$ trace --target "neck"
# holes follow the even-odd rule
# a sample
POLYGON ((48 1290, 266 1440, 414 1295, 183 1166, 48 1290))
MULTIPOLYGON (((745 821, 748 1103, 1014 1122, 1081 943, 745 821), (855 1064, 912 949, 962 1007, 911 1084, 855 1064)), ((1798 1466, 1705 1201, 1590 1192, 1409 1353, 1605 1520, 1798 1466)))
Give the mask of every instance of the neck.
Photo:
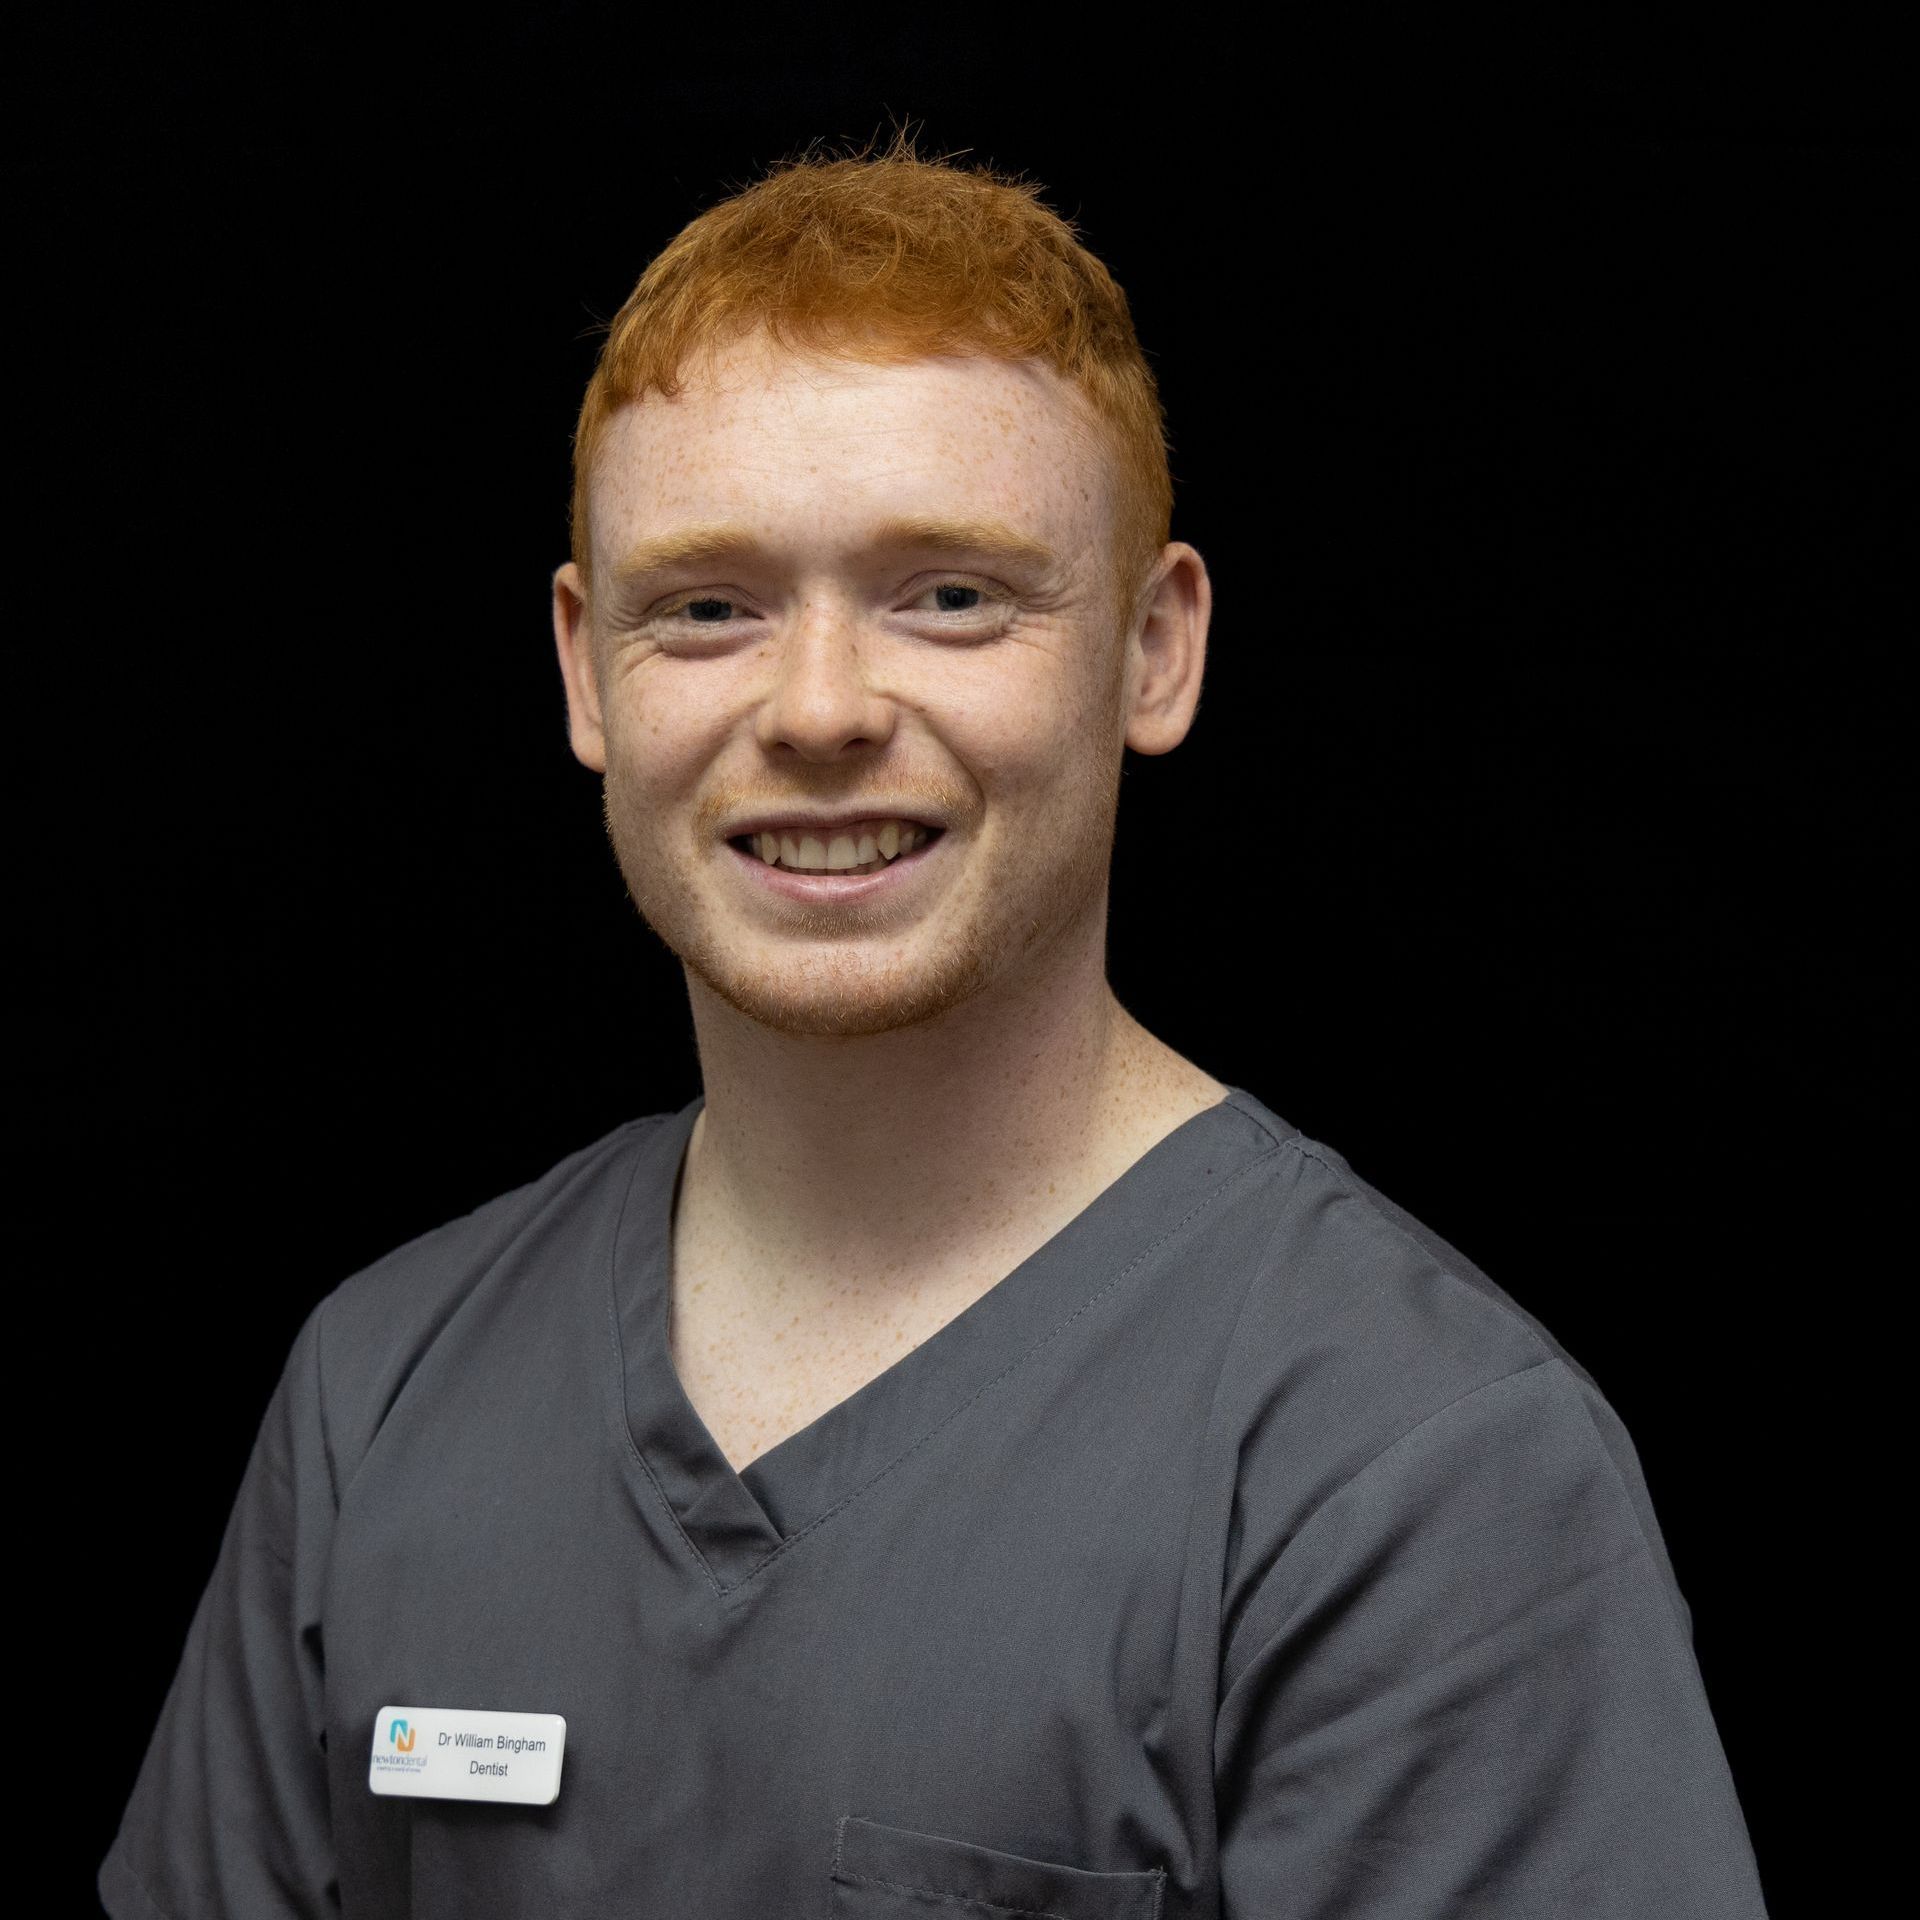
POLYGON ((706 1101, 689 1147, 680 1205, 743 1264, 821 1288, 906 1286, 981 1264, 991 1267, 1062 1225, 1173 1126, 1221 1098, 1225 1089, 1146 1032, 1118 1003, 1104 977, 1102 936, 1061 957, 1043 991, 1027 976, 1013 992, 986 991, 922 1026, 867 1037, 782 1034, 745 1018, 689 975, 706 1101))

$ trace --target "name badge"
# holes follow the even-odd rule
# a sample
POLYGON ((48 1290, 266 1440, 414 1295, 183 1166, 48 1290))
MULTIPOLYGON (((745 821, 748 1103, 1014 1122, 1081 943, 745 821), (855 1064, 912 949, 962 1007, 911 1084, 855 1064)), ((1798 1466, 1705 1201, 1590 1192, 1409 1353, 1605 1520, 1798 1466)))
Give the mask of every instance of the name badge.
POLYGON ((369 1773, 369 1787, 374 1794, 543 1805, 553 1804, 559 1791, 567 1722, 560 1715, 385 1705, 375 1723, 369 1773))

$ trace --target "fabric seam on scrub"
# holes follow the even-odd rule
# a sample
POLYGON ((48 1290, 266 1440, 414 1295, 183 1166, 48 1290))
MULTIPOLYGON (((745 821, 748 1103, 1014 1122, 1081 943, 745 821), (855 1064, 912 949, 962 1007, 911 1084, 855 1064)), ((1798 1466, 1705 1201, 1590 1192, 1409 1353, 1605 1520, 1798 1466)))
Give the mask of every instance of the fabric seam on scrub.
POLYGON ((1293 1144, 1303 1137, 1297 1132, 1292 1135, 1278 1135, 1269 1124, 1248 1106, 1244 1106, 1224 1098, 1220 1105, 1233 1105, 1235 1110, 1266 1134, 1277 1146, 1293 1144))
POLYGON ((327 1412, 325 1380, 324 1345, 329 1294, 320 1301, 314 1316, 314 1368, 317 1414, 334 1513, 338 1516, 341 1504, 341 1490, 338 1464, 327 1412))
MULTIPOLYGON (((1249 1592, 1242 1606, 1240 1621, 1221 1656, 1221 1670, 1224 1674, 1262 1591, 1283 1566, 1289 1565, 1288 1556, 1330 1508, 1376 1468, 1423 1432, 1430 1424, 1481 1395, 1486 1394, 1547 1367, 1564 1366, 1558 1355, 1551 1355, 1462 1392, 1397 1436, 1323 1497, 1301 1524, 1289 1535, 1285 1546, 1249 1592)), ((1231 1685, 1220 1696, 1221 1704, 1232 1689, 1231 1685)))
MULTIPOLYGON (((1587 1397, 1576 1385, 1576 1394, 1585 1417, 1624 1501, 1643 1549, 1658 1569, 1661 1558, 1655 1551, 1643 1525, 1639 1506, 1597 1421, 1587 1397)), ((1684 1648, 1697 1660, 1688 1623, 1674 1607, 1674 1593, 1678 1591, 1677 1569, 1673 1569, 1673 1590, 1669 1592, 1666 1580, 1658 1581, 1684 1648)), ((1670 1569, 1672 1564, 1670 1550, 1666 1557, 1670 1569)), ((1651 1490, 1649 1486, 1648 1498, 1651 1502, 1651 1490)))
MULTIPOLYGON (((843 1814, 836 1823, 828 1890, 829 1912, 832 1904, 832 1882, 872 1885, 907 1893, 924 1893, 943 1899, 962 1900, 1020 1920, 1063 1920, 1061 1916, 1039 1909, 1002 1907, 975 1894, 893 1881, 852 1871, 841 1865, 847 1821, 858 1816, 843 1814)), ((1144 1873, 1153 1880, 1154 1886, 1150 1920, 1159 1920, 1167 1875, 1164 1867, 1126 1871, 1130 1874, 1144 1873)))
MULTIPOLYGON (((1203 1433, 1202 1454, 1219 1426, 1220 1397, 1227 1373, 1240 1343, 1240 1332, 1277 1240, 1291 1225, 1301 1182, 1296 1178, 1250 1271, 1228 1338, 1224 1343, 1203 1433)), ((1219 1648, 1219 1633, 1224 1621, 1225 1589, 1213 1595, 1213 1619, 1215 1638, 1213 1724, 1217 1730, 1221 1696, 1218 1679, 1225 1664, 1227 1650, 1219 1648)), ((1217 1784, 1209 1768, 1203 1787, 1209 1819, 1218 1823, 1217 1784)), ((1239 1485, 1237 1471, 1228 1499, 1229 1532, 1233 1508, 1237 1503, 1239 1485)), ((1190 1498, 1188 1540, 1192 1533, 1192 1515, 1198 1503, 1190 1498)), ((1257 1122, 1272 1138, 1272 1130, 1257 1122)), ((1222 1579, 1226 1575, 1223 1554, 1222 1579)), ((1288 1144, 1276 1138, 1276 1145, 1288 1144)))
POLYGON ((768 1566, 887 1478, 1001 1383, 1056 1340, 1081 1317, 1112 1295, 1136 1269, 1175 1237, 1231 1187, 1266 1168, 1272 1156, 1269 1149, 1220 1182, 1159 1237, 1142 1250, 1099 1291, 1085 1300, 1032 1346, 1023 1351, 897 1457, 780 1545, 725 1592, 734 1592, 755 1579, 768 1566))
POLYGON ((1065 1917, 1050 1910, 1025 1907, 1009 1908, 981 1897, 942 1889, 892 1881, 869 1875, 836 1871, 836 1877, 843 1885, 865 1885, 912 1895, 924 1895, 943 1900, 962 1901, 971 1908, 1005 1916, 1007 1920, 1065 1920, 1065 1917))
POLYGON ((627 1395, 627 1368, 620 1318, 618 1250, 621 1244, 625 1218, 644 1157, 644 1143, 676 1115, 659 1115, 636 1150, 611 1234, 606 1306, 613 1347, 613 1412, 625 1450, 641 1468, 666 1518, 702 1570, 717 1598, 727 1593, 703 1555, 686 1532, 678 1514, 633 1437, 627 1395))
POLYGON ((143 1878, 133 1866, 121 1845, 117 1840, 107 1856, 107 1864, 116 1867, 130 1890, 145 1903, 154 1920, 175 1920, 173 1916, 154 1899, 143 1878))

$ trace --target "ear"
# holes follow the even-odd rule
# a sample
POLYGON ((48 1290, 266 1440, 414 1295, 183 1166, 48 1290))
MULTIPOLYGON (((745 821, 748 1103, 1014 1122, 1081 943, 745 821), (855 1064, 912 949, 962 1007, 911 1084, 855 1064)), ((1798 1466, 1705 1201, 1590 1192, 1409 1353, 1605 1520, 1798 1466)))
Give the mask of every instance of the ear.
POLYGON ((1125 744, 1137 752, 1157 756, 1178 746, 1190 728, 1200 694, 1212 597, 1206 565, 1196 549, 1182 541, 1167 544, 1150 578, 1128 645, 1125 744))
POLYGON ((552 613, 556 645, 567 698, 572 751, 582 764, 599 773, 607 771, 599 686, 585 584, 576 565, 571 560, 558 568, 552 578, 552 613))

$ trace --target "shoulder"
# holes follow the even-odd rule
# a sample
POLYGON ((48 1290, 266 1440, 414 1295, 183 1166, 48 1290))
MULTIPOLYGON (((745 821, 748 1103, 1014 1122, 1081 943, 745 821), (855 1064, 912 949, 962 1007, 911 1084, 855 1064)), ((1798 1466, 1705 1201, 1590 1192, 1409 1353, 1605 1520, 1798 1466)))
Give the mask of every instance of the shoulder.
POLYGON ((1246 1102, 1277 1142, 1264 1253, 1250 1277, 1220 1389, 1221 1414, 1236 1449, 1242 1577, 1249 1577, 1342 1490, 1375 1488, 1430 1454, 1466 1463, 1477 1450, 1499 1449, 1517 1477, 1536 1475, 1533 1498, 1553 1499, 1545 1477, 1593 1474, 1618 1494, 1669 1583, 1670 1596, 1683 1615, 1633 1442, 1599 1385, 1542 1320, 1444 1238, 1354 1171, 1340 1152, 1295 1130, 1257 1102, 1246 1102))
POLYGON ((592 1283, 594 1248, 609 1246, 642 1146, 672 1115, 662 1113, 625 1122, 528 1181, 408 1241, 343 1281, 317 1304, 296 1342, 307 1358, 336 1488, 348 1481, 392 1404, 431 1350, 485 1321, 497 1324, 503 1302, 528 1294, 521 1280, 536 1275, 543 1291, 567 1273, 592 1283))
MULTIPOLYGON (((1433 1411, 1432 1402, 1528 1366, 1555 1359, 1578 1366, 1543 1322, 1455 1247, 1353 1170, 1338 1150, 1293 1128, 1244 1094, 1234 1102, 1269 1133, 1274 1146, 1267 1212, 1270 1234, 1242 1312, 1242 1350, 1256 1363, 1309 1347, 1329 1363, 1340 1354, 1348 1388, 1369 1381, 1389 1422, 1396 1404, 1404 1412, 1433 1411)), ((1348 1423, 1361 1410, 1348 1401, 1348 1423)))

